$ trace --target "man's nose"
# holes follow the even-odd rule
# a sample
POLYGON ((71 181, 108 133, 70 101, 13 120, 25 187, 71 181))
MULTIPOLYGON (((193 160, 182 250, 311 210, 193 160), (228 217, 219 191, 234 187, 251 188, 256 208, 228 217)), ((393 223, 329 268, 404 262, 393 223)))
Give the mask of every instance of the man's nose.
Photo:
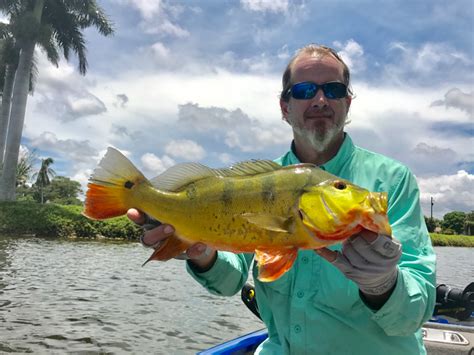
POLYGON ((328 106, 328 102, 326 97, 322 89, 320 88, 319 87, 314 98, 312 99, 311 104, 314 107, 319 107, 319 108, 323 107, 328 106))

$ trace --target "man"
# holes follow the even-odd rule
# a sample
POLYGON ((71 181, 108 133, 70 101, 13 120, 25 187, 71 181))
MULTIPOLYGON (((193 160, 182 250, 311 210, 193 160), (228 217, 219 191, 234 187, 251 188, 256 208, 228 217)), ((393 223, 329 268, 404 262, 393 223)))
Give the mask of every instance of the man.
MULTIPOLYGON (((348 67, 333 50, 322 46, 310 45, 301 49, 290 62, 283 76, 283 87, 280 104, 283 117, 292 127, 294 138, 290 151, 276 161, 282 164, 313 163, 333 174, 373 191, 387 191, 389 198, 388 216, 393 230, 393 238, 366 231, 352 237, 340 245, 315 251, 308 250, 300 251, 297 259, 290 271, 274 282, 263 283, 256 280, 256 267, 253 268, 258 306, 270 336, 259 348, 259 354, 425 354, 420 327, 432 315, 435 299, 435 258, 419 203, 419 192, 415 179, 408 169, 399 163, 383 156, 354 146, 344 128, 351 103, 350 76, 348 67)), ((211 292, 220 295, 232 295, 238 292, 246 281, 253 257, 249 254, 235 254, 213 250, 200 243, 188 249, 187 269, 194 278, 211 292)), ((173 227, 163 225, 146 232, 142 243, 153 246, 173 233, 173 227)), ((135 210, 129 210, 129 217, 137 223, 144 222, 144 216, 135 210)))

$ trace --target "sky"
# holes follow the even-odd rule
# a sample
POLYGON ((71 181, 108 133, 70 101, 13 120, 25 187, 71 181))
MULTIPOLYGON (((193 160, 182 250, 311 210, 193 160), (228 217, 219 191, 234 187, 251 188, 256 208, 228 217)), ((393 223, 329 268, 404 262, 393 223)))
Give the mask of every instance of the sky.
POLYGON ((34 95, 29 97, 22 141, 22 150, 35 150, 39 158, 52 157, 57 174, 79 181, 85 188, 87 180, 109 145, 123 151, 150 179, 178 162, 193 161, 217 168, 248 159, 276 159, 289 149, 292 133, 288 124, 282 121, 279 105, 282 74, 288 61, 298 48, 310 43, 324 44, 335 48, 350 67, 355 95, 349 115, 351 122, 346 128, 356 145, 386 155, 407 165, 416 176, 420 188, 422 206, 426 216, 430 216, 430 198, 434 198, 433 213, 438 218, 453 210, 469 211, 474 209, 474 3, 469 0, 443 1, 401 0, 394 1, 286 0, 218 0, 196 1, 132 0, 99 0, 98 2, 114 25, 115 33, 113 37, 101 37, 94 28, 85 31, 89 67, 86 76, 80 76, 74 57, 68 62, 62 57, 58 68, 49 63, 43 53, 37 48, 39 74, 34 95))

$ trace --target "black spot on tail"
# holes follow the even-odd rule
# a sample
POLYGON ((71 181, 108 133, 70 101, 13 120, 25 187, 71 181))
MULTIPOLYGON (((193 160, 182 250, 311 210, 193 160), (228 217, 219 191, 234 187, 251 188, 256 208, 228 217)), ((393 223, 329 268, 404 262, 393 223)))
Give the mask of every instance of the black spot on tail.
POLYGON ((126 181, 124 185, 125 188, 130 189, 134 186, 134 183, 130 181, 126 181))

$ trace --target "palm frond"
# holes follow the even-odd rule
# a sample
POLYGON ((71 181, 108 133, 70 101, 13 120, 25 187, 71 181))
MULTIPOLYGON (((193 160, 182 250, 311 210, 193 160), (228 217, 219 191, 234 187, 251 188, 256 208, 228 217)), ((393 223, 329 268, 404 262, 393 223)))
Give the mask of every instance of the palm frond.
POLYGON ((6 38, 10 36, 10 25, 2 22, 0 22, 0 39, 2 39, 6 38))
POLYGON ((75 10, 77 14, 79 23, 82 28, 86 28, 92 26, 96 27, 101 34, 105 36, 113 35, 114 31, 113 24, 108 19, 103 9, 99 6, 95 0, 74 0, 70 2, 70 7, 75 10))
POLYGON ((46 54, 49 61, 57 67, 59 63, 59 55, 58 48, 53 35, 53 30, 51 25, 47 24, 42 24, 40 34, 38 38, 38 45, 43 49, 46 54))

